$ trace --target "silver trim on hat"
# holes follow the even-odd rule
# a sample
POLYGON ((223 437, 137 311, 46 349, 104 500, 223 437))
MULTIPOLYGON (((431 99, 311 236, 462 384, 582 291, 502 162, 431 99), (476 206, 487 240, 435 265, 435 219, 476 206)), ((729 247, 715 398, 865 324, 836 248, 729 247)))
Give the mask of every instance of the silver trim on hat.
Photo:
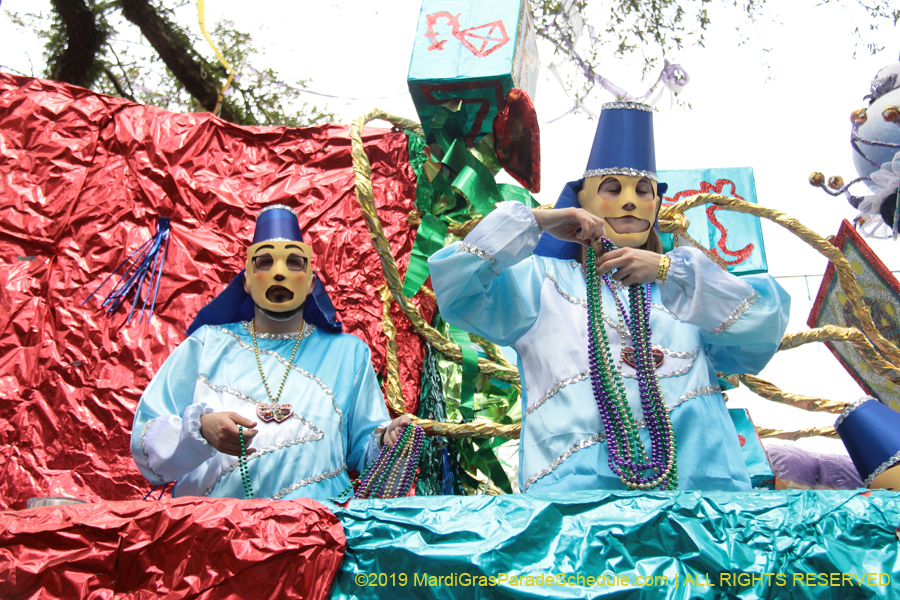
POLYGON ((609 102, 602 105, 602 110, 612 110, 619 109, 638 110, 648 112, 654 112, 654 108, 644 103, 634 102, 609 102))
POLYGON ((849 415, 863 404, 871 400, 879 401, 877 399, 871 396, 866 396, 849 405, 841 414, 837 419, 834 426, 836 430, 842 423, 849 415))
POLYGON ((614 168, 594 169, 585 171, 582 178, 610 175, 622 175, 636 177, 646 177, 657 183, 658 180, 656 173, 648 171, 624 167, 614 168))
POLYGON ((900 463, 900 450, 884 462, 863 481, 864 486, 868 487, 877 477, 889 469, 900 463))
POLYGON ((279 204, 274 204, 276 205, 271 205, 264 208, 257 214, 256 219, 258 219, 261 215, 270 210, 277 209, 282 209, 290 211, 297 218, 297 214, 295 210, 285 205, 279 204))

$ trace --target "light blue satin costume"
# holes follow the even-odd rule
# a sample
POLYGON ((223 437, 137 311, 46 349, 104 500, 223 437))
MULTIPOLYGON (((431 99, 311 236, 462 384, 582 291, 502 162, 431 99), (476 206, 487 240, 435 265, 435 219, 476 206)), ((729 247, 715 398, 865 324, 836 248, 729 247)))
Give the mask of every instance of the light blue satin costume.
MULTIPOLYGON (((248 323, 233 323, 221 326, 203 326, 176 348, 150 383, 137 406, 131 445, 133 458, 148 481, 158 483, 178 480, 173 495, 245 498, 236 457, 217 452, 199 434, 200 416, 210 412, 234 411, 256 422, 259 432, 252 442, 254 452, 247 461, 254 497, 271 499, 306 497, 321 500, 336 497, 350 483, 347 468, 360 472, 378 454, 373 430, 389 420, 367 345, 353 335, 324 332, 307 323, 279 403, 293 405, 294 415, 281 423, 265 423, 256 415, 256 404, 270 402, 259 373, 248 323)), ((260 358, 271 392, 276 395, 298 335, 257 334, 260 358)))
MULTIPOLYGON (((461 243, 452 244, 433 255, 428 263, 442 317, 456 326, 517 350, 519 371, 523 381, 523 424, 520 442, 519 490, 530 493, 601 489, 624 489, 624 483, 609 469, 606 437, 589 379, 586 284, 580 263, 532 255, 541 233, 530 210, 517 202, 500 203, 461 243)), ((657 370, 661 389, 676 434, 679 490, 750 490, 750 483, 735 429, 724 403, 716 373, 758 373, 775 353, 788 322, 790 297, 769 275, 734 277, 718 267, 696 249, 680 247, 667 254, 671 260, 666 282, 651 285, 651 344, 665 356, 657 370)), ((613 358, 620 365, 629 403, 648 453, 650 448, 634 369, 620 360, 623 337, 632 346, 625 322, 619 318, 611 292, 604 287, 602 294, 605 323, 613 358)), ((629 309, 626 287, 616 291, 626 313, 629 309)))

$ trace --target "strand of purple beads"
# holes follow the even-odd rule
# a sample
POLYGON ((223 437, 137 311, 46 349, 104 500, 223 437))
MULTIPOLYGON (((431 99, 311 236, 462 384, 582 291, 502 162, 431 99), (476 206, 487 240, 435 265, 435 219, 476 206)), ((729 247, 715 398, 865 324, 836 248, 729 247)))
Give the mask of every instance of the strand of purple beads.
MULTIPOLYGON (((636 422, 628 404, 625 389, 611 356, 607 336, 604 328, 600 276, 596 275, 594 250, 590 247, 587 258, 589 359, 592 387, 607 437, 610 467, 629 489, 649 490, 658 487, 662 489, 675 489, 677 485, 677 466, 675 438, 668 412, 661 394, 652 353, 650 321, 650 284, 628 286, 630 310, 627 314, 607 274, 602 278, 616 302, 618 310, 632 336, 638 384, 646 424, 651 440, 651 457, 648 462, 636 422), (642 473, 648 470, 652 471, 649 476, 642 473)), ((606 250, 616 249, 612 243, 604 239, 606 250)))

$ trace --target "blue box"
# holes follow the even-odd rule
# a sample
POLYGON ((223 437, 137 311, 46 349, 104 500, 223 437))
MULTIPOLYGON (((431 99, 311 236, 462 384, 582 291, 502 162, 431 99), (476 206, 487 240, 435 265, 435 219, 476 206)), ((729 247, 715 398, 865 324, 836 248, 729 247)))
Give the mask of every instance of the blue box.
POLYGON ((454 136, 465 139, 467 145, 473 145, 483 136, 491 132, 492 122, 508 91, 513 88, 523 89, 534 99, 539 64, 532 17, 527 0, 496 0, 489 2, 470 0, 424 0, 419 18, 407 82, 419 117, 428 138, 432 138, 430 124, 438 108, 448 102, 462 103, 459 109, 463 114, 461 131, 452 132, 454 136))

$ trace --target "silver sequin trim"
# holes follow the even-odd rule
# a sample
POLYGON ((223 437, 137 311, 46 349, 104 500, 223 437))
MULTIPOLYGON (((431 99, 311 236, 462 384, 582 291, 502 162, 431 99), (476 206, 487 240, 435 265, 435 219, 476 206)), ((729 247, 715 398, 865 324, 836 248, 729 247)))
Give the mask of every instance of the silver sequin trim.
POLYGON ((646 104, 637 102, 623 102, 619 101, 617 102, 610 102, 602 104, 601 109, 604 110, 613 110, 620 109, 637 110, 654 113, 654 109, 650 106, 646 104))
MULTIPOLYGON (((333 392, 326 386, 322 380, 294 364, 290 363, 278 353, 274 351, 259 349, 260 354, 266 354, 274 357, 285 366, 289 367, 304 376, 316 382, 331 400, 335 411, 339 417, 339 431, 343 431, 343 413, 338 406, 333 392)), ((255 350, 236 333, 220 326, 212 326, 225 334, 231 335, 242 348, 251 352, 255 350)))
POLYGON ((586 300, 573 296, 564 291, 558 282, 552 274, 548 270, 545 275, 555 286, 559 294, 565 298, 568 301, 573 304, 587 308, 587 304, 586 300))
MULTIPOLYGON (((316 330, 316 326, 310 323, 304 323, 304 329, 300 332, 279 334, 269 333, 256 333, 256 337, 259 339, 272 340, 291 340, 304 339, 310 335, 316 330)), ((248 335, 252 335, 250 327, 250 322, 245 321, 241 323, 248 335)))
POLYGON ((729 329, 742 315, 746 310, 760 298, 758 291, 754 290, 753 294, 740 303, 740 304, 726 320, 718 327, 710 332, 712 334, 720 334, 729 329))
POLYGON ((682 395, 679 399, 673 406, 669 408, 669 412, 677 406, 686 401, 700 396, 716 394, 722 392, 721 387, 717 385, 712 386, 705 386, 691 390, 682 395))
POLYGON ((500 271, 497 267, 497 259, 492 255, 486 251, 473 245, 463 242, 456 250, 470 253, 489 262, 491 270, 499 275, 500 271))
POLYGON ((610 175, 621 175, 635 177, 645 177, 653 181, 657 181, 657 175, 653 172, 624 167, 618 167, 614 168, 594 169, 585 171, 583 175, 584 178, 610 175))
MULTIPOLYGON (((227 393, 239 399, 255 405, 259 405, 262 401, 255 398, 244 393, 224 385, 213 384, 205 374, 199 372, 198 380, 214 391, 219 392, 227 393)), ((323 432, 297 412, 293 412, 290 418, 299 420, 307 427, 319 434, 323 432)))
MULTIPOLYGON (((595 444, 606 440, 606 436, 605 432, 600 432, 576 443, 565 452, 553 461, 548 466, 531 477, 525 484, 522 491, 525 492, 530 486, 556 469, 566 460, 578 451, 589 447, 595 444)), ((668 408, 668 413, 686 401, 699 396, 708 395, 721 392, 721 388, 717 385, 715 386, 707 386, 688 391, 680 397, 678 401, 668 408)), ((643 418, 636 421, 638 428, 644 428, 647 424, 643 418)))
POLYGON ((860 406, 865 403, 871 400, 879 401, 871 396, 866 396, 854 402, 847 407, 836 420, 834 426, 836 428, 855 410, 860 406))
MULTIPOLYGON (((571 295, 564 291, 558 282, 548 270, 546 276, 554 285, 561 296, 571 303, 584 308, 587 308, 587 302, 577 297, 571 295)), ((604 315, 604 322, 606 326, 615 329, 621 337, 630 337, 630 331, 625 327, 623 323, 618 323, 614 321, 609 317, 604 315)))
POLYGON ((652 344, 652 348, 658 350, 666 355, 674 358, 685 359, 695 359, 699 352, 699 348, 695 348, 692 352, 681 352, 672 350, 656 344, 652 344))
POLYGON ((576 452, 589 447, 597 443, 605 440, 605 434, 598 433, 578 442, 557 458, 546 468, 533 475, 525 484, 523 488, 523 492, 527 491, 530 486, 553 471, 576 452))
POLYGON ((587 379, 591 374, 588 372, 584 372, 562 380, 558 382, 543 396, 536 402, 526 410, 526 414, 530 414, 542 405, 546 401, 557 393, 563 388, 573 383, 587 379))
POLYGON ((145 425, 142 431, 140 438, 140 444, 141 450, 147 463, 147 467, 150 472, 159 479, 160 483, 165 483, 167 482, 164 478, 154 471, 150 465, 150 459, 145 447, 145 437, 148 431, 150 424, 156 419, 150 419, 145 425))
POLYGON ((346 464, 342 464, 338 469, 299 481, 273 495, 269 500, 279 500, 288 494, 300 488, 313 483, 317 483, 338 476, 347 469, 346 464))
MULTIPOLYGON (((296 218, 297 214, 295 210, 287 206, 280 204, 274 204, 276 205, 271 205, 264 208, 257 214, 257 220, 263 214, 271 210, 278 209, 282 209, 290 211, 296 218)), ((285 240, 288 241, 298 241, 296 240, 285 240)), ((268 241, 273 241, 271 240, 265 240, 268 241)))
MULTIPOLYGON (((323 438, 324 434, 321 431, 316 434, 309 435, 283 442, 256 452, 246 457, 247 461, 253 460, 262 456, 294 445, 311 441, 316 441, 323 438)), ((215 480, 202 494, 207 497, 221 481, 223 477, 239 467, 240 460, 236 460, 220 473, 215 480)))
POLYGON ((885 462, 884 462, 870 475, 865 479, 863 483, 867 487, 880 475, 900 462, 900 450, 885 462))

